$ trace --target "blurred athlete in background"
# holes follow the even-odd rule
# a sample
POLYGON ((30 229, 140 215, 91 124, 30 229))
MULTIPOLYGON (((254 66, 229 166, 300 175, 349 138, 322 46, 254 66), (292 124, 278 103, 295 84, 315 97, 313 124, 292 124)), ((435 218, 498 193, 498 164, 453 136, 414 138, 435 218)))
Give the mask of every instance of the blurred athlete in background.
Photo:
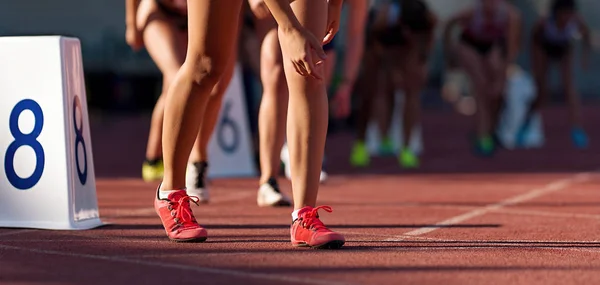
POLYGON ((533 114, 539 111, 548 98, 548 72, 550 63, 558 63, 560 70, 561 79, 569 108, 569 120, 571 124, 571 138, 574 145, 579 148, 584 148, 588 146, 589 140, 587 135, 582 126, 580 98, 576 90, 572 69, 573 57, 572 41, 578 33, 582 35, 584 51, 581 62, 583 67, 587 69, 591 45, 589 28, 582 17, 578 14, 575 0, 554 0, 550 8, 551 14, 538 20, 531 33, 531 52, 533 71, 537 89, 537 96, 531 104, 523 124, 517 135, 517 143, 522 145, 528 132, 533 114))
POLYGON ((477 104, 476 129, 474 148, 478 154, 486 156, 492 155, 497 147, 495 131, 503 101, 506 82, 507 67, 516 60, 519 51, 521 22, 521 15, 511 4, 504 0, 477 0, 475 5, 457 14, 449 20, 444 33, 444 45, 446 49, 447 56, 456 56, 461 66, 467 74, 472 85, 472 92, 477 104), (450 42, 451 30, 458 25, 462 31, 459 42, 455 45, 450 42))
POLYGON ((370 156, 365 142, 367 126, 372 114, 373 105, 378 96, 384 96, 384 103, 381 113, 385 120, 380 128, 383 136, 379 152, 388 153, 393 152, 392 140, 387 136, 391 122, 396 90, 402 87, 405 96, 403 114, 402 136, 403 140, 402 145, 398 158, 400 165, 406 168, 414 168, 419 166, 419 157, 408 147, 415 127, 419 123, 420 113, 420 94, 427 80, 427 59, 433 47, 435 28, 438 20, 423 0, 387 0, 379 2, 372 12, 372 22, 369 29, 368 44, 370 52, 365 59, 361 97, 361 112, 358 133, 358 138, 353 147, 350 159, 351 164, 355 166, 365 166, 369 164, 370 156))

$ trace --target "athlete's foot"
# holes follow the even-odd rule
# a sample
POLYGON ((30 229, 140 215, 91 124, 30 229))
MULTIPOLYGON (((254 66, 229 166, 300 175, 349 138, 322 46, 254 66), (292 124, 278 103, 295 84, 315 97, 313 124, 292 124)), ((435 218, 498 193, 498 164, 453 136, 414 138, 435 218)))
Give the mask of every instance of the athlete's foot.
POLYGON ((577 127, 575 127, 571 129, 571 138, 573 143, 575 147, 582 149, 587 148, 589 144, 589 140, 587 135, 585 131, 581 128, 577 127))
POLYGON ((342 235, 327 228, 319 218, 318 210, 322 209, 328 212, 333 212, 330 206, 320 206, 315 208, 307 206, 298 211, 298 217, 293 222, 290 229, 292 245, 300 247, 306 247, 332 249, 337 249, 342 247, 345 243, 345 239, 342 235))
POLYGON ((270 178, 267 182, 262 184, 259 188, 257 195, 257 202, 258 206, 263 207, 272 207, 285 206, 283 207, 291 206, 292 204, 289 198, 284 195, 280 190, 279 186, 275 178, 270 178))
POLYGON ((484 136, 476 139, 475 144, 475 152, 480 155, 483 156, 488 157, 493 155, 495 150, 495 146, 493 138, 490 136, 484 136))
POLYGON ((519 129, 517 132, 515 143, 516 146, 519 147, 525 147, 526 145, 526 139, 529 132, 529 128, 530 124, 527 121, 523 123, 523 124, 519 129))
POLYGON ((189 163, 187 167, 186 180, 186 188, 187 195, 197 197, 200 203, 209 203, 209 191, 206 184, 206 177, 208 169, 208 162, 196 162, 194 163, 189 163))
POLYGON ((411 150, 407 148, 403 148, 400 153, 399 157, 398 158, 400 165, 404 168, 410 169, 414 168, 418 168, 420 163, 419 161, 419 157, 413 152, 411 150))
POLYGON ((184 190, 175 190, 173 191, 158 191, 156 195, 154 205, 156 212, 159 216, 169 239, 178 242, 204 242, 207 238, 207 231, 202 227, 197 222, 190 207, 190 200, 197 205, 197 198, 188 196, 184 190))
POLYGON ((142 177, 144 181, 149 182, 158 181, 162 179, 163 177, 164 167, 162 159, 146 159, 143 164, 142 167, 142 177))
POLYGON ((354 145, 351 152, 350 158, 350 162, 352 166, 359 167, 365 167, 369 165, 370 161, 370 155, 368 149, 366 145, 363 141, 357 141, 354 145))
POLYGON ((394 146, 393 141, 390 139, 386 137, 381 140, 378 151, 381 156, 391 156, 395 155, 394 146))

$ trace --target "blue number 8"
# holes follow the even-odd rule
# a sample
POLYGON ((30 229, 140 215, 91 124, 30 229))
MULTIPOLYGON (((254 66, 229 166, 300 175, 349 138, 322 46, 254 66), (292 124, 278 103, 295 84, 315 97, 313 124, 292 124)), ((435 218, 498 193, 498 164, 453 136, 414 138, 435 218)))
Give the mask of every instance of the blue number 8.
POLYGON ((44 120, 42 109, 38 103, 30 99, 24 99, 18 103, 13 109, 10 115, 9 122, 10 132, 14 139, 7 149, 4 164, 7 177, 9 182, 16 188, 22 190, 30 189, 38 183, 42 176, 45 163, 45 156, 43 147, 37 140, 43 128, 44 120), (29 146, 34 150, 36 157, 36 163, 35 168, 31 176, 24 178, 19 177, 16 173, 14 165, 14 160, 16 152, 21 146, 29 146), (30 110, 34 116, 34 127, 31 133, 25 135, 19 128, 18 119, 24 110, 30 110))
POLYGON ((73 121, 75 133, 75 143, 74 147, 75 157, 75 162, 80 183, 83 185, 85 185, 87 181, 87 174, 88 170, 87 163, 87 151, 86 146, 83 135, 83 127, 84 123, 83 116, 83 112, 80 101, 79 96, 74 96, 73 109, 73 121), (82 170, 79 164, 79 156, 78 147, 80 143, 83 149, 84 161, 84 166, 82 170), (76 112, 78 108, 82 115, 81 126, 77 126, 77 119, 76 112))

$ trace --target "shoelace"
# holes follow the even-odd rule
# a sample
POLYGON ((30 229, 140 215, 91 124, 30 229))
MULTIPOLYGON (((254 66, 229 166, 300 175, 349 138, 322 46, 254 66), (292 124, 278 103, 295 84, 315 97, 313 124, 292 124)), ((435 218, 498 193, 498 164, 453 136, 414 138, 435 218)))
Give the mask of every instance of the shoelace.
POLYGON ((328 229, 327 228, 322 222, 319 218, 318 211, 320 209, 322 209, 330 213, 334 210, 329 206, 318 206, 303 215, 302 220, 302 226, 305 228, 309 229, 313 229, 316 231, 324 229, 328 229))
POLYGON ((174 221, 180 226, 188 226, 192 224, 195 225, 197 222, 190 207, 190 201, 199 206, 199 198, 195 196, 189 196, 185 195, 180 198, 175 202, 171 201, 169 208, 172 212, 170 214, 174 217, 174 221), (174 204, 176 204, 176 208, 171 207, 174 204))

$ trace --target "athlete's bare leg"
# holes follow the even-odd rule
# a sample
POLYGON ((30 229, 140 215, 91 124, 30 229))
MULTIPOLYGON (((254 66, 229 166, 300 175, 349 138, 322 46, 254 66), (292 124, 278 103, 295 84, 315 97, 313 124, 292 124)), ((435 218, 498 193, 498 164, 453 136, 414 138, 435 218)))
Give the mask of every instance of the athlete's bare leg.
POLYGON ((190 156, 190 162, 206 162, 209 160, 208 153, 208 144, 216 127, 224 95, 228 88, 234 73, 237 60, 235 55, 230 61, 221 79, 214 88, 211 94, 211 96, 206 107, 206 111, 204 119, 201 124, 199 132, 190 156))
POLYGON ((163 153, 165 168, 164 179, 161 185, 161 190, 181 189, 185 188, 186 169, 189 156, 201 124, 201 120, 205 117, 206 109, 212 90, 226 72, 227 68, 235 53, 239 15, 243 0, 204 0, 202 1, 188 1, 189 27, 188 36, 189 40, 187 56, 185 61, 167 92, 163 133, 163 153))
MULTIPOLYGON (((285 60, 286 56, 284 53, 284 67, 290 93, 287 126, 287 134, 290 156, 294 204, 295 210, 308 206, 315 207, 320 181, 321 169, 328 123, 328 102, 326 90, 326 81, 308 77, 300 76, 289 60, 285 60)), ((293 10, 301 24, 307 29, 318 39, 324 38, 327 26, 327 18, 328 4, 326 0, 296 0, 291 5, 293 10)), ((316 67, 322 75, 323 64, 316 67)), ((318 58, 316 54, 312 58, 318 58)))
POLYGON ((257 21, 257 25, 262 41, 260 60, 260 73, 263 91, 259 112, 259 137, 261 174, 259 182, 261 185, 267 182, 271 178, 277 178, 280 168, 280 153, 285 140, 286 121, 288 106, 288 91, 285 74, 284 75, 282 55, 278 37, 276 21, 271 17, 257 21))
POLYGON ((163 75, 162 92, 157 102, 153 111, 146 153, 146 159, 154 160, 162 158, 162 146, 161 142, 164 105, 164 95, 185 59, 187 44, 187 33, 177 28, 173 20, 160 11, 157 6, 155 1, 147 0, 141 1, 137 13, 137 28, 143 30, 143 34, 144 44, 149 54, 163 75))

